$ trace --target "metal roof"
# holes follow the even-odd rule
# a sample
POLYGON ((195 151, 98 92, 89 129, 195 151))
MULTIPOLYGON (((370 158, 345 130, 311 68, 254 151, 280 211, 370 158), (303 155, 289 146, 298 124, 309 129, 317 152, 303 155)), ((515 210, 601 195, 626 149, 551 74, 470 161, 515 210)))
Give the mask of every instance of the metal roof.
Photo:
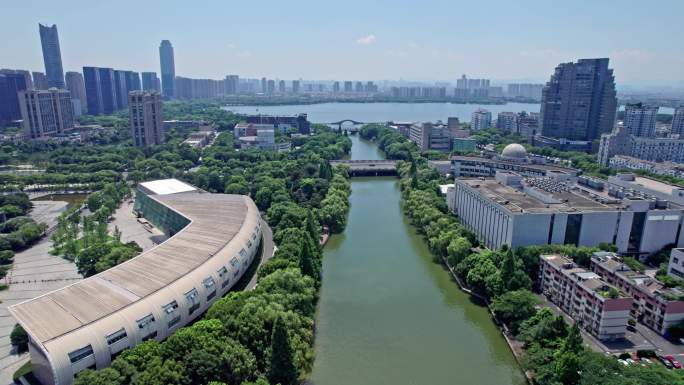
POLYGON ((149 196, 191 220, 190 224, 165 242, 132 259, 103 272, 63 288, 25 302, 12 306, 9 310, 34 338, 43 343, 80 328, 120 310, 163 288, 197 268, 230 243, 243 227, 248 211, 258 212, 253 202, 247 196, 203 193, 198 190, 176 194, 149 196))

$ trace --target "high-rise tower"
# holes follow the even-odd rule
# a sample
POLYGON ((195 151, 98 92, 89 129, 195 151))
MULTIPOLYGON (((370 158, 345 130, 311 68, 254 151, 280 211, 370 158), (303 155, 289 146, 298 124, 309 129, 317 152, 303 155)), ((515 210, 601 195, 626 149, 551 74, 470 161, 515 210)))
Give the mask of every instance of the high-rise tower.
POLYGON ((46 26, 39 24, 39 29, 46 75, 48 80, 48 86, 63 89, 65 88, 65 84, 61 56, 58 33, 56 25, 46 26))
POLYGON ((175 71, 174 50, 169 40, 162 40, 159 48, 162 89, 162 93, 165 98, 173 98, 175 95, 175 71))

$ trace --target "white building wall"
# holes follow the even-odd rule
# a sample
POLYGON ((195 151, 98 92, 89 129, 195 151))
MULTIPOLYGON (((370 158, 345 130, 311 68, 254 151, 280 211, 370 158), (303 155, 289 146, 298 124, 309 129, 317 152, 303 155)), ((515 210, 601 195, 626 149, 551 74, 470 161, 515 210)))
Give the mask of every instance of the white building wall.
POLYGON ((613 240, 614 232, 617 222, 617 212, 595 212, 593 213, 584 213, 582 219, 582 224, 579 239, 578 246, 595 246, 603 242, 612 244, 613 240))

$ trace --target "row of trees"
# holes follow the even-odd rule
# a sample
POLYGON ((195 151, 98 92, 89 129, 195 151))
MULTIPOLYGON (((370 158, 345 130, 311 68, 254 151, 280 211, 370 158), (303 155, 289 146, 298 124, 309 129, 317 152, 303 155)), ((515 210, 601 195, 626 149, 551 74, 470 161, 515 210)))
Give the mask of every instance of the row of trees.
POLYGON ((58 224, 52 236, 53 246, 52 254, 61 255, 66 259, 74 261, 79 271, 85 278, 108 269, 137 255, 142 250, 134 241, 126 244, 121 242, 121 234, 116 227, 111 235, 108 229, 109 219, 122 201, 130 196, 130 188, 125 182, 106 184, 102 191, 90 194, 86 199, 86 205, 91 214, 82 216, 79 206, 65 211, 58 219, 58 224))
MULTIPOLYGON (((489 301, 491 310, 507 327, 511 335, 523 342, 525 347, 524 368, 534 374, 534 382, 541 385, 578 384, 683 384, 684 380, 678 372, 667 371, 660 365, 624 367, 613 358, 589 351, 583 345, 578 325, 569 326, 562 317, 553 315, 549 309, 537 309, 537 298, 532 292, 532 283, 538 275, 540 254, 557 253, 569 256, 581 266, 589 267, 591 254, 599 249, 614 250, 614 245, 600 245, 596 248, 578 247, 571 245, 547 245, 526 247, 512 250, 505 247, 500 250, 494 251, 482 248, 475 236, 461 225, 454 216, 449 213, 443 198, 439 195, 438 184, 443 182, 438 174, 428 166, 426 157, 414 148, 405 161, 399 165, 404 209, 411 222, 424 237, 437 260, 446 260, 450 266, 454 266, 458 275, 475 294, 489 301)), ((395 136, 382 127, 372 137, 379 138, 395 136)))
POLYGON ((259 268, 257 289, 246 292, 232 292, 215 303, 202 320, 180 330, 163 342, 149 341, 123 352, 109 368, 97 371, 87 370, 80 373, 76 380, 76 385, 119 384, 223 384, 294 385, 311 369, 313 364, 314 318, 320 280, 322 252, 319 242, 322 226, 328 226, 334 231, 341 231, 346 221, 346 206, 339 202, 349 194, 348 171, 343 168, 331 168, 328 160, 340 157, 350 150, 349 138, 321 129, 313 137, 303 139, 298 149, 288 154, 252 150, 234 152, 232 135, 222 132, 214 145, 203 154, 203 163, 198 169, 185 175, 184 179, 209 191, 246 194, 253 198, 273 229, 275 242, 278 246, 275 256, 259 268))

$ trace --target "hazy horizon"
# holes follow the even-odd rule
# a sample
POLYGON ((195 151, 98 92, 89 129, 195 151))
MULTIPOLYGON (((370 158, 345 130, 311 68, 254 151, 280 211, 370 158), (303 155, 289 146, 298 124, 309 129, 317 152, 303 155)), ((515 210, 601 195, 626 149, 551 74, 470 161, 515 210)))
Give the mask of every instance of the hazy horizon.
POLYGON ((213 1, 208 5, 189 5, 177 1, 96 3, 78 0, 65 4, 56 2, 8 0, 5 5, 6 17, 0 28, 3 35, 2 51, 10 53, 0 63, 1 67, 44 71, 38 28, 39 23, 58 26, 64 71, 81 70, 84 65, 159 72, 158 46, 162 39, 171 40, 175 50, 177 76, 220 79, 229 73, 251 78, 358 80, 454 81, 463 74, 493 79, 493 83, 510 81, 546 82, 557 64, 587 57, 609 57, 619 87, 651 86, 678 89, 684 87, 684 45, 680 38, 682 30, 678 16, 684 13, 684 1, 668 0, 658 2, 659 17, 643 17, 643 2, 610 0, 600 2, 581 0, 562 3, 534 0, 515 2, 500 0, 474 3, 439 0, 424 1, 419 8, 407 1, 362 2, 358 0, 329 4, 314 1, 233 3, 213 1))

